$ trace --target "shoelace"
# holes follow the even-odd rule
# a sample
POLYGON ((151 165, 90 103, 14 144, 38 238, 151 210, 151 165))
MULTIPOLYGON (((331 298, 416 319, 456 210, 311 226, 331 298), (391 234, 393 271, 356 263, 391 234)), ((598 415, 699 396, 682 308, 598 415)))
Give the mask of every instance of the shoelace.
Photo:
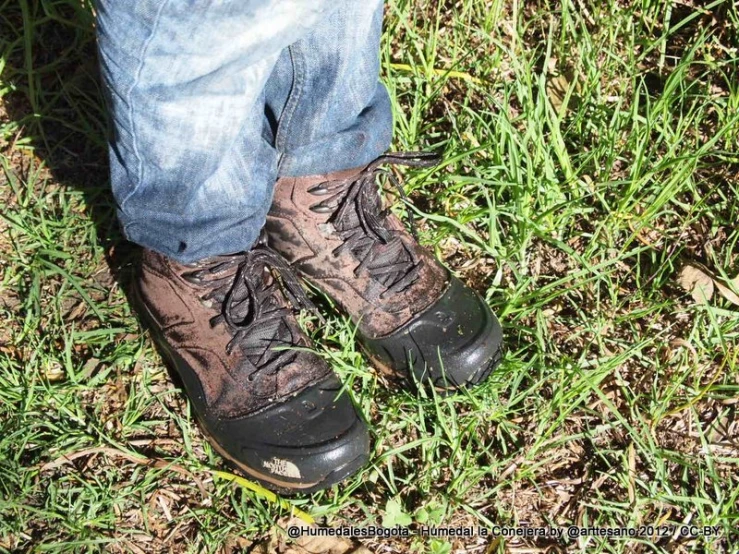
POLYGON ((273 375, 297 357, 297 352, 281 348, 297 345, 293 334, 299 332, 286 320, 294 309, 305 309, 317 313, 316 308, 305 294, 292 270, 280 255, 265 246, 258 246, 241 255, 214 257, 197 264, 194 270, 183 274, 183 278, 191 282, 208 286, 211 290, 200 298, 205 302, 215 301, 221 303, 221 312, 209 320, 212 327, 224 321, 234 333, 227 346, 228 353, 238 346, 256 369, 247 377, 251 382, 259 375, 273 375), (288 300, 287 305, 279 300, 280 290, 288 300), (267 270, 271 275, 264 275, 267 270))
POLYGON ((336 256, 349 249, 360 262, 353 272, 358 277, 364 268, 386 288, 381 297, 404 290, 416 280, 423 264, 414 253, 412 248, 404 244, 399 233, 387 228, 383 223, 390 212, 389 208, 383 210, 377 187, 377 178, 384 173, 398 192, 406 206, 412 236, 417 239, 415 222, 408 198, 402 186, 391 172, 382 170, 381 166, 388 164, 415 167, 430 167, 438 164, 440 157, 434 153, 419 152, 389 153, 376 159, 358 174, 349 179, 330 181, 317 184, 308 190, 311 195, 328 197, 309 207, 315 213, 332 214, 328 219, 344 242, 332 252, 336 256))

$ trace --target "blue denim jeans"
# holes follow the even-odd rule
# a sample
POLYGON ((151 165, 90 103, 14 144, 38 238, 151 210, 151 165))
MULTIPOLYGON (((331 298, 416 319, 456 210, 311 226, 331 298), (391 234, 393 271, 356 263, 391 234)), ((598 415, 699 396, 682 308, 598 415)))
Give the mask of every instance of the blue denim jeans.
POLYGON ((125 0, 97 0, 97 29, 102 73, 111 115, 110 163, 112 187, 126 238, 183 262, 250 249, 263 226, 277 177, 320 174, 365 165, 389 148, 393 122, 387 92, 379 80, 379 44, 382 20, 382 0, 125 0))

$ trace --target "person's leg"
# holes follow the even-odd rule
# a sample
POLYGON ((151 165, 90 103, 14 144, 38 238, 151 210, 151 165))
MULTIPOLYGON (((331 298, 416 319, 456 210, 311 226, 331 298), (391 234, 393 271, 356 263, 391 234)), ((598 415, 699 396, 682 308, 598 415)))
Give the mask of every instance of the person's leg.
MULTIPOLYGON (((297 322, 294 308, 310 306, 290 268, 274 251, 255 243, 271 201, 279 161, 265 109, 265 85, 284 48, 338 8, 334 2, 309 0, 219 1, 171 2, 167 0, 99 0, 98 27, 103 76, 110 98, 113 133, 111 144, 112 184, 126 236, 144 247, 133 296, 165 360, 176 369, 205 432, 218 451, 245 472, 271 488, 289 492, 312 491, 332 485, 365 465, 369 454, 369 431, 325 360, 312 351, 310 340, 297 322)), ((286 99, 289 91, 269 90, 286 99)))
POLYGON ((289 64, 281 64, 268 83, 267 90, 278 81, 281 92, 291 86, 289 97, 268 94, 268 105, 279 121, 275 143, 280 155, 280 174, 267 223, 268 241, 307 279, 336 301, 358 326, 358 338, 375 365, 446 388, 478 384, 488 376, 501 359, 501 327, 482 298, 459 281, 416 241, 395 216, 384 210, 378 197, 376 181, 383 163, 428 166, 434 156, 416 153, 382 156, 390 144, 392 123, 389 99, 384 87, 378 82, 382 9, 381 0, 368 0, 363 3, 353 2, 325 19, 306 36, 289 47, 289 64))
POLYGON ((336 3, 326 0, 192 2, 99 0, 97 4, 97 26, 103 80, 107 91, 114 133, 110 151, 112 185, 124 231, 128 239, 184 262, 218 254, 247 250, 257 237, 268 209, 277 172, 278 153, 264 131, 264 87, 283 49, 301 37, 336 10, 336 3))
POLYGON ((380 80, 380 41, 382 29, 383 0, 353 0, 342 3, 341 7, 319 22, 311 31, 284 51, 266 87, 267 110, 276 125, 275 146, 279 153, 279 172, 281 176, 315 175, 366 165, 387 150, 391 144, 393 123, 389 95, 380 80))

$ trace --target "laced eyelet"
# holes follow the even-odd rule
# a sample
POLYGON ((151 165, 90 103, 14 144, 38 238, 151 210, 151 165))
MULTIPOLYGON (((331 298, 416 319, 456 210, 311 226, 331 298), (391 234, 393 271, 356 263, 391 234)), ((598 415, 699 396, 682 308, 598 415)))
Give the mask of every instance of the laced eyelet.
POLYGON ((308 189, 307 192, 313 195, 318 196, 323 196, 328 195, 330 191, 325 183, 320 183, 308 189))
POLYGON ((315 213, 322 214, 328 214, 333 212, 333 208, 320 204, 316 204, 316 205, 309 207, 309 210, 315 213))

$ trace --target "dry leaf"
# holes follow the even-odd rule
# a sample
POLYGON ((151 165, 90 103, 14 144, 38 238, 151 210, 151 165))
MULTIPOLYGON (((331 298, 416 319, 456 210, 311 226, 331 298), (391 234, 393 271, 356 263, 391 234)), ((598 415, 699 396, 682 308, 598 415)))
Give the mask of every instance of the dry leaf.
MULTIPOLYGON (((739 306, 739 296, 728 286, 724 284, 719 280, 715 279, 715 284, 722 296, 728 300, 735 305, 739 306)), ((739 290, 739 276, 732 280, 733 285, 735 290, 739 290)))
POLYGON ((739 306, 739 295, 733 290, 739 290, 739 276, 735 277, 732 281, 728 283, 715 275, 706 267, 696 262, 692 262, 683 266, 678 276, 678 282, 682 288, 691 294, 696 302, 700 304, 706 304, 712 299, 715 289, 727 300, 733 304, 739 306))
POLYGON ((562 106, 570 84, 566 76, 562 75, 557 75, 548 79, 546 83, 546 91, 552 105, 557 113, 559 112, 562 106))
POLYGON ((566 100, 568 105, 564 106, 567 111, 574 109, 580 102, 578 95, 581 88, 577 75, 569 69, 565 69, 563 73, 558 73, 554 70, 551 71, 545 84, 545 91, 556 113, 560 113, 566 100), (571 88, 573 89, 568 99, 567 96, 571 88))
POLYGON ((82 369, 81 376, 84 379, 89 379, 100 365, 100 360, 96 358, 92 357, 86 361, 82 369))
POLYGON ((678 284, 685 290, 690 293, 696 303, 703 304, 707 304, 713 296, 714 290, 714 279, 696 264, 686 264, 680 271, 678 277, 678 284))

